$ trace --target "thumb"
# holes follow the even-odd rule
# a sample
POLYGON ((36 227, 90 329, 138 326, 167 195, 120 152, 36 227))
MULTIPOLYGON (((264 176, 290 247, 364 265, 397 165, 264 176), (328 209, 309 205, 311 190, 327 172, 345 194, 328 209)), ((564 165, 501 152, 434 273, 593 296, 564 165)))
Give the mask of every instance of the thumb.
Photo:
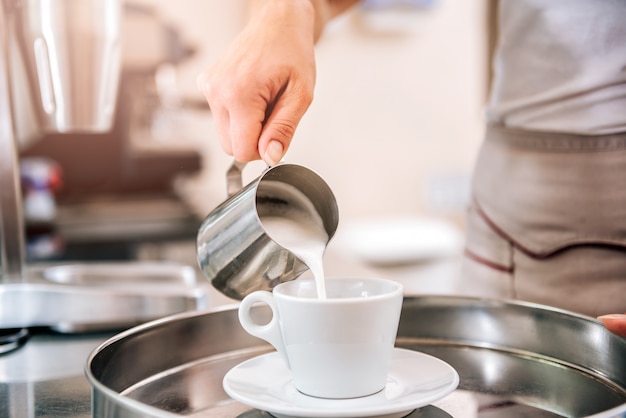
POLYGON ((286 153, 286 149, 282 142, 274 139, 269 141, 265 151, 261 151, 262 158, 269 166, 273 166, 277 164, 282 160, 285 153, 286 153))
POLYGON ((604 325, 607 329, 613 333, 626 338, 626 314, 611 314, 598 317, 598 318, 604 325))
POLYGON ((259 154, 268 165, 276 165, 284 156, 290 145, 298 125, 309 105, 312 99, 303 99, 301 95, 294 99, 290 99, 288 95, 283 94, 276 104, 267 118, 259 139, 259 154))

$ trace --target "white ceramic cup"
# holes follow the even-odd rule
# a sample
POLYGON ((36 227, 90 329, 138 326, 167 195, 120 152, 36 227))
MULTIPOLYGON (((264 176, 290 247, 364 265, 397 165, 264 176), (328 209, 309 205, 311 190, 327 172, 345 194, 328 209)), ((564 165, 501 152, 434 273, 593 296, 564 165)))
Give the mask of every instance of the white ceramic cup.
POLYGON ((315 281, 300 279, 280 284, 273 289, 273 293, 262 291, 253 292, 244 298, 239 308, 239 320, 245 330, 252 335, 264 339, 274 346, 283 357, 293 375, 295 387, 304 394, 315 397, 339 399, 367 396, 380 391, 385 387, 397 333, 403 297, 402 285, 389 280, 369 278, 365 279, 352 279, 334 278, 326 280, 327 299, 317 299, 315 281), (251 307, 258 302, 268 304, 272 311, 272 320, 266 324, 256 324, 251 315, 251 307))

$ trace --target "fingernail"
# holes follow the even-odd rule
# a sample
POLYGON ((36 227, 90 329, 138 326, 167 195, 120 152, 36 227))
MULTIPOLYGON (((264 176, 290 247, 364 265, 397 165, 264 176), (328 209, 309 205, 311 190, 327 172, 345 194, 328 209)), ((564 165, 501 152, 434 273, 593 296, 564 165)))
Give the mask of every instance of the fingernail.
POLYGON ((284 147, 283 147, 282 143, 276 140, 270 141, 263 157, 263 159, 267 164, 271 166, 275 165, 279 163, 283 156, 284 147))
POLYGON ((617 319, 626 318, 626 315, 622 314, 606 314, 608 315, 603 315, 596 318, 600 320, 607 319, 617 319))

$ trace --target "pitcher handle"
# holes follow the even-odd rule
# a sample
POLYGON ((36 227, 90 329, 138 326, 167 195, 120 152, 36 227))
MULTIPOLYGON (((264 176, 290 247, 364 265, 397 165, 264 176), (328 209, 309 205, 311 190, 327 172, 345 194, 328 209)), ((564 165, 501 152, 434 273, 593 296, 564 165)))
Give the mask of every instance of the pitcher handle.
POLYGON ((227 171, 226 180, 227 178, 227 193, 229 197, 235 194, 241 190, 243 186, 242 177, 242 172, 247 163, 234 160, 230 167, 227 171))
MULTIPOLYGON (((234 159, 233 162, 227 171, 227 191, 228 197, 230 197, 238 192, 243 188, 242 173, 247 163, 238 161, 234 159)), ((264 173, 268 171, 272 166, 267 165, 264 171, 264 173)), ((284 159, 277 163, 280 164, 284 163, 284 159)))

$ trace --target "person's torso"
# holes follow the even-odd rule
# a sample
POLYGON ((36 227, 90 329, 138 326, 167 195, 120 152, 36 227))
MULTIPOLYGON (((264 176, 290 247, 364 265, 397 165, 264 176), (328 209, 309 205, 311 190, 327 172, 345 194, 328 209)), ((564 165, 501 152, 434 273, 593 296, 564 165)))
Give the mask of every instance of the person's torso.
POLYGON ((549 131, 593 135, 626 132, 626 0, 500 0, 498 46, 494 58, 494 77, 487 117, 489 122, 512 128, 541 131, 549 131))

